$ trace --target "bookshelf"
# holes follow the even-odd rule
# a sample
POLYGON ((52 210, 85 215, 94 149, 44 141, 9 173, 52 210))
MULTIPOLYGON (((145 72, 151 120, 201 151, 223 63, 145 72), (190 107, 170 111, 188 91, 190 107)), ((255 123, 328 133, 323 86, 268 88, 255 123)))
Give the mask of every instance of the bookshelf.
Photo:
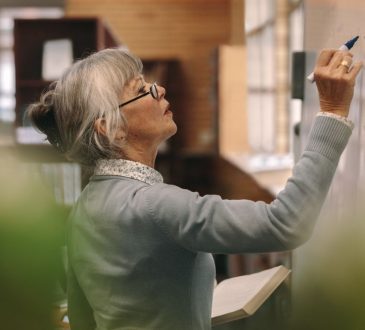
POLYGON ((100 50, 104 48, 116 46, 120 44, 118 40, 112 33, 105 22, 95 17, 88 18, 72 18, 50 19, 15 19, 14 24, 14 42, 15 64, 16 90, 16 116, 15 123, 16 127, 23 126, 23 121, 24 111, 29 103, 36 101, 43 90, 49 85, 50 81, 42 79, 43 46, 46 41, 61 39, 68 39, 72 41, 72 49, 74 59, 82 58, 93 52, 100 50))
POLYGON ((49 85, 51 82, 42 78, 43 47, 45 42, 50 40, 69 39, 72 43, 73 60, 82 58, 93 52, 106 48, 120 45, 119 41, 113 34, 107 24, 97 17, 79 17, 81 18, 14 19, 14 50, 16 95, 14 141, 15 139, 15 148, 14 152, 19 155, 24 159, 31 161, 50 162, 57 162, 66 161, 64 157, 57 152, 52 146, 47 143, 24 141, 24 139, 28 139, 27 132, 27 127, 31 135, 30 123, 24 119, 24 114, 28 104, 38 101, 41 94, 49 85), (20 138, 25 131, 25 138, 20 138))

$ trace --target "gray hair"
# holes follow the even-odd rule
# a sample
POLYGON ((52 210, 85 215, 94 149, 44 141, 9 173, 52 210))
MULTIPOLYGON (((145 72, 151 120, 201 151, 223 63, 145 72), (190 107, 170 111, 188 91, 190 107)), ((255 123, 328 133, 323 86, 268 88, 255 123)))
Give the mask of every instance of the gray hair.
POLYGON ((141 60, 122 48, 111 48, 97 52, 82 60, 78 61, 69 68, 59 80, 50 85, 49 90, 41 96, 40 102, 30 105, 28 112, 31 119, 35 126, 47 135, 47 139, 69 159, 87 165, 93 165, 98 158, 121 158, 122 142, 116 139, 117 132, 121 129, 127 130, 127 123, 119 108, 120 96, 125 85, 132 79, 142 73, 142 65, 141 60), (103 118, 105 125, 105 136, 97 131, 94 126, 95 122, 99 118, 103 118))

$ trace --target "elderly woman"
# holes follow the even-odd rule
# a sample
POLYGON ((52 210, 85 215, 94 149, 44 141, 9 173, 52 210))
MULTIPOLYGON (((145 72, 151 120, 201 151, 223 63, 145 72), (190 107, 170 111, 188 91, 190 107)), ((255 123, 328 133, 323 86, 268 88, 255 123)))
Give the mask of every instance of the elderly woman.
POLYGON ((352 65, 352 54, 342 51, 326 50, 321 53, 316 64, 315 76, 320 98, 320 111, 314 122, 305 150, 285 188, 271 204, 241 200, 224 200, 214 195, 200 196, 196 193, 163 182, 163 178, 154 168, 158 146, 177 131, 164 87, 144 81, 141 61, 130 53, 120 49, 106 49, 77 62, 41 97, 40 102, 31 106, 30 115, 34 123, 55 147, 73 161, 95 166, 94 174, 83 191, 71 214, 68 228, 69 278, 68 282, 69 312, 71 327, 76 330, 147 329, 171 329, 194 330, 211 328, 210 318, 215 268, 211 253, 236 253, 278 251, 294 249, 309 237, 331 182, 340 156, 351 134, 352 124, 346 119, 353 94, 355 79, 362 66, 360 62, 352 65))

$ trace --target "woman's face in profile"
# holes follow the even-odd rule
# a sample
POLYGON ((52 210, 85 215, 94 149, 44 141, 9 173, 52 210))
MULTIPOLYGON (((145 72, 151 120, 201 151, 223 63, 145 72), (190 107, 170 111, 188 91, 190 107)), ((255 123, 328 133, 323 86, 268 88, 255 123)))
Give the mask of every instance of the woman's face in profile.
POLYGON ((157 146, 164 141, 176 133, 177 127, 173 119, 173 114, 170 109, 170 104, 165 98, 166 91, 162 86, 154 85, 154 96, 150 91, 152 84, 145 82, 142 75, 131 80, 125 87, 121 99, 122 103, 132 100, 130 103, 123 105, 120 109, 123 113, 128 123, 128 131, 127 140, 130 141, 149 143, 157 146), (139 96, 145 94, 145 96, 135 99, 139 96))

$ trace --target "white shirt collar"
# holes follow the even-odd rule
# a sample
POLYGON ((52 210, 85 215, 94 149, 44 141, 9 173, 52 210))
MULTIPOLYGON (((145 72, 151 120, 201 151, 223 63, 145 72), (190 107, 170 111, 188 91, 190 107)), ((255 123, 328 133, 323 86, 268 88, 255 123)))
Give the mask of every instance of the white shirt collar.
POLYGON ((99 175, 103 176, 112 175, 121 176, 138 180, 146 183, 150 185, 163 182, 163 178, 161 174, 153 168, 138 162, 122 159, 101 159, 97 160, 94 172, 94 175, 99 175))

